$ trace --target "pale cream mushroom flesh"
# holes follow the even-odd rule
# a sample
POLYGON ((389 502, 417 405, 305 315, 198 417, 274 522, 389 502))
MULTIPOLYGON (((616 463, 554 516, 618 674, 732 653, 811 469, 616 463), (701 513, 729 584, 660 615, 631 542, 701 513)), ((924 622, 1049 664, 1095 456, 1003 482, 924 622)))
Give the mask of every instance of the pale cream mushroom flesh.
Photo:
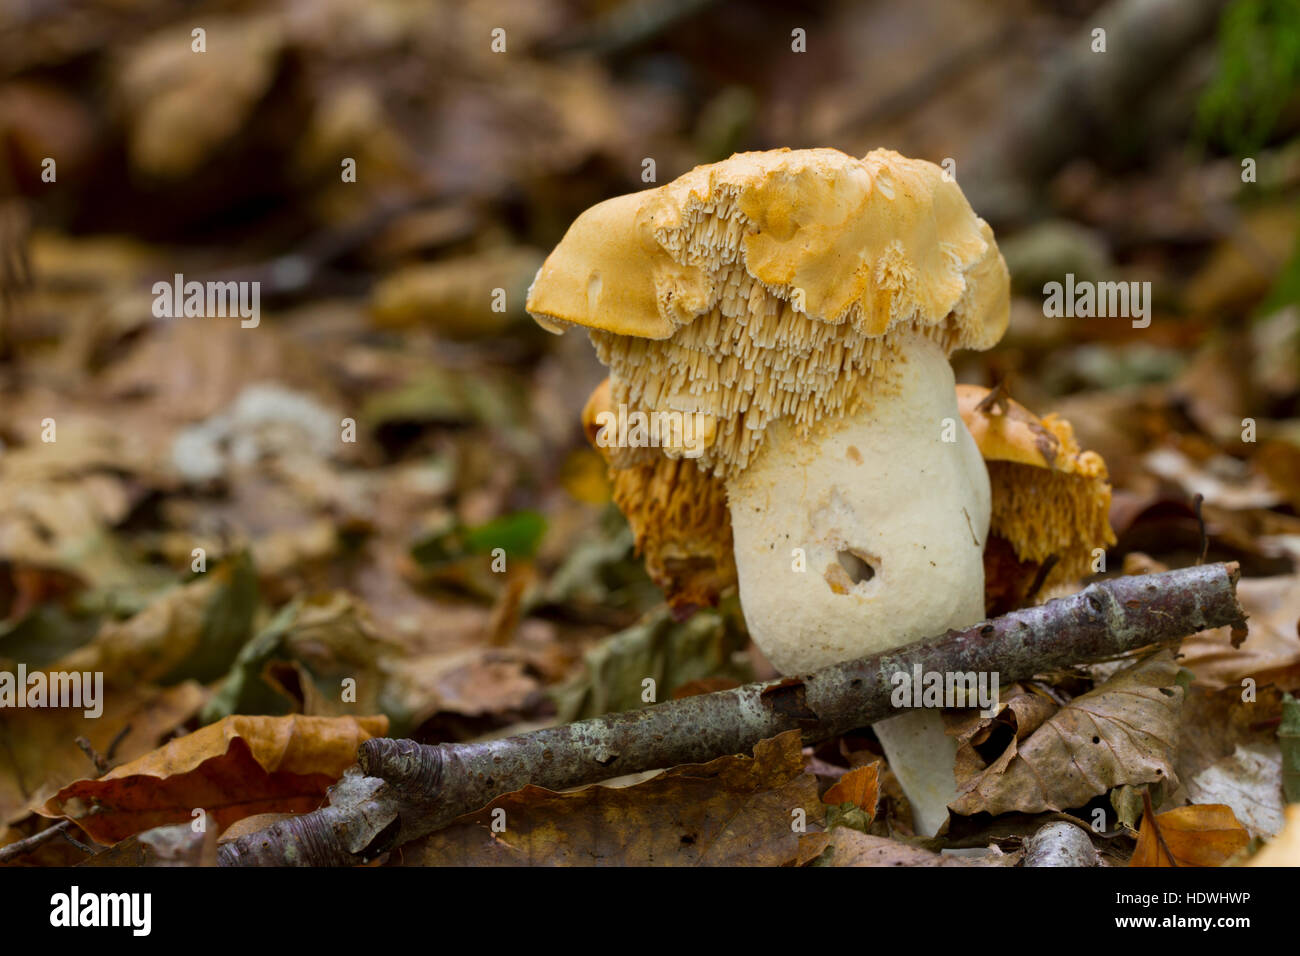
MULTIPOLYGON (((751 636, 778 670, 793 675, 979 622, 984 610, 982 554, 991 514, 988 473, 959 412, 948 355, 956 348, 987 349, 1002 336, 1010 309, 1007 271, 988 225, 975 215, 956 184, 935 165, 878 149, 860 160, 830 149, 745 153, 695 170, 662 187, 606 201, 582 213, 541 268, 528 295, 527 310, 545 327, 585 326, 610 374, 610 402, 630 411, 690 415, 708 441, 694 462, 726 483, 740 598, 751 636)), ((912 806, 918 832, 934 833, 955 793, 952 743, 935 711, 917 710, 874 725, 912 806)), ((680 444, 611 449, 613 464, 631 467, 659 456, 684 457, 680 444)))

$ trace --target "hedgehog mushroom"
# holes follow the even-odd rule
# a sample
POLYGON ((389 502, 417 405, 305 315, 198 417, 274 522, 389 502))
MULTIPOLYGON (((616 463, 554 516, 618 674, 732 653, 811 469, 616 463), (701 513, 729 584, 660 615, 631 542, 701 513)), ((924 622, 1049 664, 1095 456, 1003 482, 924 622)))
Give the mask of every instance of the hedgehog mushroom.
MULTIPOLYGON (((1009 276, 990 229, 937 166, 881 149, 857 160, 832 149, 746 153, 693 171, 664 186, 602 202, 581 214, 539 270, 525 307, 547 329, 584 326, 610 375, 610 403, 622 412, 695 421, 708 438, 687 454, 683 443, 651 446, 623 434, 609 456, 617 468, 647 465, 659 454, 691 464, 723 482, 730 515, 740 599, 752 638, 780 671, 791 675, 899 646, 981 620, 984 610, 982 553, 991 510, 987 471, 959 413, 948 355, 956 348, 987 349, 1002 337, 1009 315, 1009 276)), ((934 833, 954 792, 952 746, 936 713, 915 710, 875 725, 910 801, 921 832, 934 833)))
MULTIPOLYGON (((698 607, 715 605, 722 592, 734 586, 736 577, 731 532, 724 485, 697 467, 691 458, 672 458, 659 453, 648 460, 620 468, 610 467, 613 501, 627 519, 649 576, 665 593, 676 618, 684 618, 698 607)), ((607 378, 591 394, 582 413, 583 427, 589 441, 610 465, 617 452, 604 433, 605 423, 617 414, 610 401, 610 382, 607 378)))
POLYGON ((957 399, 961 414, 987 465, 993 494, 989 540, 985 555, 986 611, 993 616, 1023 605, 1028 582, 1038 580, 1039 594, 1046 596, 1055 586, 1079 580, 1093 571, 1096 553, 1117 542, 1109 521, 1111 493, 1105 462, 1097 452, 1081 450, 1069 422, 1052 413, 1040 419, 1017 401, 979 386, 958 385, 957 399))

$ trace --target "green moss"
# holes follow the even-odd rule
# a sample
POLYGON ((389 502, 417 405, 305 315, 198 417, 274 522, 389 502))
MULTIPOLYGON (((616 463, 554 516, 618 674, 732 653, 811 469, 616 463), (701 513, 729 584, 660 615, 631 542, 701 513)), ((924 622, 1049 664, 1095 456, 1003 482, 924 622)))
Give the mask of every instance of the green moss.
POLYGON ((1286 106, 1300 86, 1300 0, 1233 0, 1222 15, 1218 35, 1218 62, 1215 75, 1198 104, 1198 127, 1201 138, 1243 155, 1253 153, 1269 141, 1286 106))

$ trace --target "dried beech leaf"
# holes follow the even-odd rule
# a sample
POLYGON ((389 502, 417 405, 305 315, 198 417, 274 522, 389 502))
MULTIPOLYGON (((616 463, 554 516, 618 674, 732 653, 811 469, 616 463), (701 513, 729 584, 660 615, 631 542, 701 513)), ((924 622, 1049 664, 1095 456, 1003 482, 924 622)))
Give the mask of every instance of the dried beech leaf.
POLYGON ((92 772, 92 764, 75 740, 83 736, 98 753, 105 754, 123 728, 129 728, 116 745, 116 759, 132 760, 153 750, 160 742, 191 717, 203 704, 205 693, 199 684, 188 680, 165 690, 146 684, 106 691, 103 712, 97 719, 85 718, 83 710, 74 708, 0 708, 0 825, 17 821, 67 785, 92 772))
POLYGON ((1010 749, 983 772, 964 782, 950 808, 957 814, 1058 811, 1085 805, 1092 798, 1118 785, 1175 781, 1172 759, 1177 737, 1177 721, 1184 690, 1173 683, 1178 667, 1170 651, 1161 651, 1117 673, 1109 681, 1070 702, 1042 724, 1027 740, 1010 749))
POLYGON ((870 814, 874 812, 879 795, 879 783, 878 778, 880 763, 876 762, 869 765, 850 770, 823 795, 823 802, 833 805, 850 803, 870 814))
POLYGON ((1154 826, 1149 816, 1143 819, 1136 848, 1129 865, 1133 867, 1205 866, 1220 866, 1248 845, 1251 837, 1227 805, 1188 805, 1155 815, 1154 826))
POLYGON ((480 810, 459 818, 446 828, 402 847, 392 858, 392 864, 410 866, 465 865, 527 866, 550 865, 597 866, 642 865, 785 865, 807 860, 800 850, 800 831, 793 825, 800 816, 810 829, 822 820, 815 776, 805 771, 798 731, 791 731, 755 745, 754 756, 725 756, 705 764, 681 766, 629 787, 594 786, 559 793, 531 785, 499 797, 480 810), (493 825, 503 819, 505 830, 493 825))
POLYGON ((985 770, 989 764, 980 751, 998 732, 1012 731, 1012 735, 1005 751, 1000 755, 999 762, 1005 765, 1016 752, 1020 741, 1025 740, 1057 710, 1058 705, 1046 696, 1025 691, 1018 683, 1006 691, 1008 697, 995 718, 985 717, 977 711, 960 712, 951 722, 948 733, 956 737, 958 745, 954 774, 959 787, 964 783, 985 770))
POLYGON ((233 716, 175 740, 96 779, 81 780, 63 788, 38 811, 44 815, 71 818, 96 841, 112 844, 147 829, 192 820, 192 810, 203 809, 220 828, 252 814, 275 812, 306 812, 319 806, 326 791, 354 761, 360 742, 388 731, 386 717, 294 717, 233 716))

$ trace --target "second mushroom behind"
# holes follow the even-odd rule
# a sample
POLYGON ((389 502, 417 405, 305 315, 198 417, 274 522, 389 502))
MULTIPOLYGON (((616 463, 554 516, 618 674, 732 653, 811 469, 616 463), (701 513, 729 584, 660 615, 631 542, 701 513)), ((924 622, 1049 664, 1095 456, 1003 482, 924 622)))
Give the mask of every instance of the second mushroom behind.
MULTIPOLYGON (((984 615, 983 552, 991 515, 988 474, 958 408, 948 355, 957 348, 988 349, 1000 338, 1008 322, 1010 281, 990 229, 938 166, 880 149, 859 160, 833 149, 745 153, 695 170, 662 187, 606 201, 581 214, 541 268, 528 296, 527 310, 548 329, 585 326, 610 375, 604 452, 618 469, 647 469, 665 457, 724 484, 740 599, 751 636, 778 670, 792 675, 978 622, 984 615)), ((953 788, 951 750, 932 711, 881 722, 876 728, 926 833, 939 827, 953 788)))

